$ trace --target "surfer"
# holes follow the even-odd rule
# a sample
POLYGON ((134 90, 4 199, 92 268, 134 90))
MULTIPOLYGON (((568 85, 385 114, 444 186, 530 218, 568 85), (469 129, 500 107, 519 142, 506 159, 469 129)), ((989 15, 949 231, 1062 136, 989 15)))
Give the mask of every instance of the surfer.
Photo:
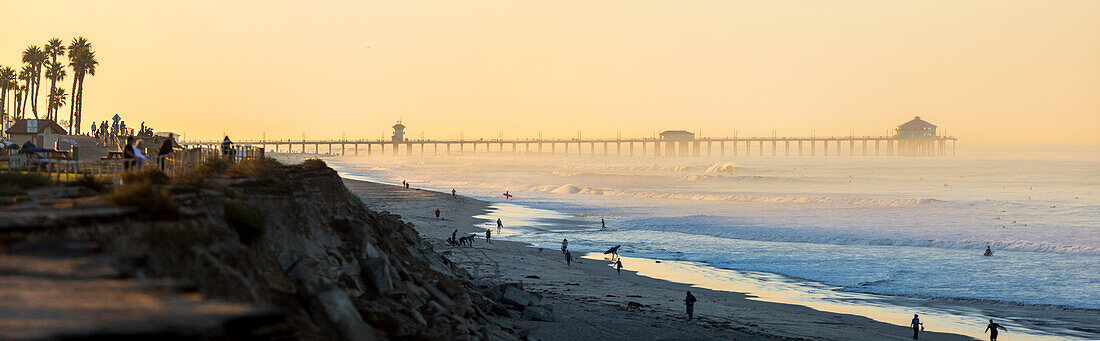
POLYGON ((606 229, 606 224, 604 219, 601 219, 601 229, 606 229))
POLYGON ((498 218, 496 223, 498 231, 499 233, 502 228, 502 222, 500 218, 498 218))
POLYGON ((620 245, 616 245, 616 246, 611 248, 605 252, 603 253, 606 254, 610 254, 612 255, 612 259, 618 259, 618 249, 622 246, 620 245))
POLYGON ((989 322, 985 331, 990 333, 990 341, 996 341, 998 334, 998 329, 1007 331, 1006 328, 994 322, 991 318, 989 322))
POLYGON ((987 249, 985 251, 984 256, 993 256, 993 253, 990 247, 991 246, 987 246, 987 249))
POLYGON ((511 199, 513 196, 507 191, 502 195, 507 199, 511 199))

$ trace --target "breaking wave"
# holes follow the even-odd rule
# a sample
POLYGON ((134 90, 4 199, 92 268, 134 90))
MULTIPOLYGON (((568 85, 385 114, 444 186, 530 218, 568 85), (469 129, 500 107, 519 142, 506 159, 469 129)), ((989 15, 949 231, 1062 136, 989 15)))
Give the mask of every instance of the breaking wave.
POLYGON ((850 205, 857 206, 887 206, 891 207, 925 205, 940 202, 940 200, 927 198, 875 198, 796 194, 752 194, 744 193, 724 195, 706 194, 635 192, 588 187, 574 184, 554 185, 537 186, 526 188, 527 191, 543 192, 558 194, 578 194, 599 195, 630 198, 691 200, 706 201, 725 201, 787 204, 791 203, 802 204, 850 205))

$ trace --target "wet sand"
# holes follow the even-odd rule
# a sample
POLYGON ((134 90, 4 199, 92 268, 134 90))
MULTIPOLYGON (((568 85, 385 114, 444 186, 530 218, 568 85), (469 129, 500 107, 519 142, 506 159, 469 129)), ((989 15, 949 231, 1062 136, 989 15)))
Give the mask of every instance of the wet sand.
MULTIPOLYGON (((818 311, 804 306, 752 300, 742 293, 706 289, 639 275, 627 267, 619 275, 602 256, 574 254, 575 262, 568 268, 560 250, 533 248, 529 244, 496 240, 491 245, 485 242, 484 234, 488 221, 478 218, 489 210, 488 202, 460 196, 383 184, 345 179, 345 185, 374 210, 400 214, 403 220, 413 223, 420 234, 432 242, 435 248, 465 268, 479 280, 502 282, 522 282, 526 289, 544 293, 544 302, 553 306, 556 316, 555 322, 522 321, 537 338, 549 340, 633 339, 643 340, 688 339, 759 339, 763 338, 853 340, 910 340, 913 332, 906 327, 880 322, 861 316, 818 311), (451 248, 444 242, 456 229, 460 235, 476 233, 480 236, 474 247, 451 248), (683 298, 688 289, 700 300, 695 306, 696 320, 685 321, 683 298), (627 309, 628 301, 642 304, 640 311, 627 309), (443 220, 434 219, 434 209, 440 209, 443 220)), ((926 340, 973 340, 963 335, 938 333, 931 328, 921 335, 926 340)), ((627 263, 641 260, 626 258, 627 263)), ((558 245, 551 240, 547 245, 558 245)))

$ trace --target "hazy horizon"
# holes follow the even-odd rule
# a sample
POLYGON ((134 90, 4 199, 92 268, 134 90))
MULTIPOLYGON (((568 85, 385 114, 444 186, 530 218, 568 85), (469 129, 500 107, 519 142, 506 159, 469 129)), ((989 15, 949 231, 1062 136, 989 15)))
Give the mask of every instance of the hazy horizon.
POLYGON ((521 3, 478 1, 461 3, 235 2, 56 1, 52 2, 0 2, 0 66, 19 67, 21 50, 56 36, 67 42, 78 35, 90 39, 100 64, 96 76, 85 79, 84 126, 120 113, 133 128, 143 121, 157 129, 185 133, 189 139, 213 139, 227 133, 236 138, 301 139, 389 137, 391 125, 400 118, 409 127, 407 137, 450 138, 545 137, 577 137, 650 136, 666 128, 698 131, 704 136, 771 136, 774 129, 779 136, 880 135, 918 114, 960 139, 960 147, 998 145, 1100 146, 1100 34, 1100 1, 1004 2, 995 1, 902 3, 867 1, 812 3, 776 2, 696 2, 676 4, 652 1, 521 3))

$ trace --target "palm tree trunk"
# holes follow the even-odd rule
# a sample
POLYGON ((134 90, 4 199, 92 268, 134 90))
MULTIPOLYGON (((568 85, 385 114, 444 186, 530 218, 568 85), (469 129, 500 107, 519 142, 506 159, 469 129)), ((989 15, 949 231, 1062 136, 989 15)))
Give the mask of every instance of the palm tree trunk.
POLYGON ((38 90, 40 86, 40 68, 35 73, 35 79, 31 83, 31 95, 30 97, 32 112, 37 120, 39 117, 37 111, 38 90))
POLYGON ((77 129, 79 132, 79 125, 81 120, 82 114, 82 105, 83 87, 84 73, 82 72, 80 76, 78 92, 74 95, 75 99, 74 105, 76 106, 76 114, 75 118, 77 122, 77 129))
MULTIPOLYGON (((78 72, 74 71, 73 78, 73 82, 71 94, 73 97, 70 102, 70 127, 74 119, 74 117, 78 119, 80 117, 75 114, 75 110, 77 106, 77 81, 80 76, 78 72)), ((79 121, 76 125, 77 129, 78 133, 80 129, 79 121)), ((70 128, 70 133, 72 133, 72 129, 70 128)))

